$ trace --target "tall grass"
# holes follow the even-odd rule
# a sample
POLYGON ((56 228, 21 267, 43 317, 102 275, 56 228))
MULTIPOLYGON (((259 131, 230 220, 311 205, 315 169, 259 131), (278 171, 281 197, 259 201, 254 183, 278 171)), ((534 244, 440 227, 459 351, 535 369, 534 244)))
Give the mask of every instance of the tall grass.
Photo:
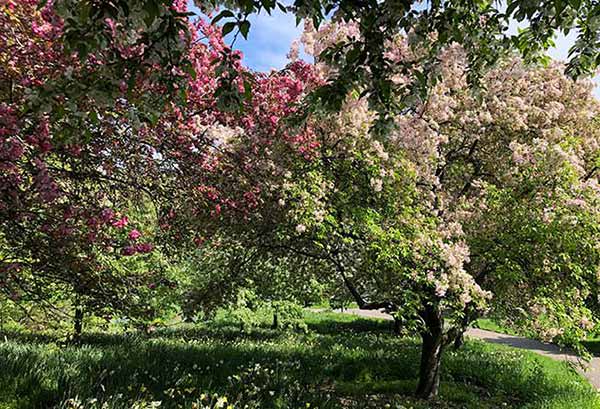
POLYGON ((564 364, 531 354, 477 342, 468 342, 463 350, 446 353, 443 365, 443 379, 440 399, 433 403, 418 401, 411 396, 416 383, 419 353, 417 340, 397 338, 390 333, 389 323, 343 315, 307 313, 308 332, 278 331, 260 327, 245 332, 221 319, 218 324, 184 325, 147 335, 125 335, 87 334, 80 346, 65 346, 57 339, 17 333, 7 334, 8 340, 0 343, 0 408, 22 409, 43 408, 207 408, 232 406, 238 408, 354 408, 380 407, 405 408, 565 408, 600 408, 600 401, 587 382, 564 364))

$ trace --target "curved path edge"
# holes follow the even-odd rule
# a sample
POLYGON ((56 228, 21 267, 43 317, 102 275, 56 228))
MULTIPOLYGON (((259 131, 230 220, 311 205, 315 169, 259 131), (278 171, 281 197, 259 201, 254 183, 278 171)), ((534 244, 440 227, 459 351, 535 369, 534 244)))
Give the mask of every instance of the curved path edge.
MULTIPOLYGON (((476 328, 469 328, 465 335, 469 337, 492 343, 505 345, 530 351, 555 360, 567 362, 573 365, 592 385, 596 390, 600 390, 600 357, 594 357, 588 362, 584 361, 574 353, 570 351, 564 350, 553 344, 544 343, 539 341, 517 336, 509 335, 476 328)), ((388 320, 394 320, 391 316, 381 311, 375 310, 346 309, 342 310, 334 310, 334 312, 338 312, 355 315, 366 318, 372 318, 388 320)))

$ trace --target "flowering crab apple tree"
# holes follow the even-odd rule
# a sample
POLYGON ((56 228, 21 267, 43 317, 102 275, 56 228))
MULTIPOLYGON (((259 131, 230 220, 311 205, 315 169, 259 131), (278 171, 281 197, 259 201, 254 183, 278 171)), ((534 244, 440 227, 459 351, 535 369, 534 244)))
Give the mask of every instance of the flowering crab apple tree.
MULTIPOLYGON (((475 94, 468 88, 465 54, 461 47, 453 44, 440 52, 437 68, 440 80, 432 87, 428 98, 394 119, 394 127, 378 142, 366 130, 363 138, 371 143, 375 156, 366 162, 380 173, 367 179, 335 170, 336 179, 324 181, 321 189, 305 187, 287 201, 300 204, 296 213, 308 217, 297 226, 297 231, 329 251, 334 232, 345 238, 334 252, 339 259, 338 271, 346 270, 346 279, 360 304, 361 291, 417 328, 424 340, 418 395, 431 398, 438 390, 440 357, 444 347, 463 333, 467 325, 490 305, 495 313, 518 325, 529 325, 539 336, 565 343, 577 343, 594 324, 590 308, 596 306, 598 263, 600 258, 598 166, 600 134, 596 122, 599 109, 588 82, 573 82, 562 74, 562 65, 554 63, 547 66, 528 66, 516 58, 508 59, 482 77, 482 90, 475 94), (355 197, 346 206, 335 195, 362 190, 359 196, 371 200, 365 204, 355 197), (376 200, 387 196, 395 207, 378 209, 376 200), (404 174, 403 190, 388 187, 398 185, 397 174, 404 174), (347 249, 352 258, 340 259, 347 249), (323 236, 318 230, 332 226, 323 236)), ((305 43, 325 48, 329 42, 343 43, 346 37, 356 35, 352 27, 333 25, 305 33, 305 43)), ((388 44, 387 59, 401 63, 421 51, 410 47, 403 37, 388 44)), ((369 129, 369 111, 364 107, 360 116, 360 98, 349 111, 355 121, 350 130, 369 129)), ((343 127, 331 130, 330 134, 356 145, 358 138, 343 127)), ((407 76, 417 75, 400 70, 393 75, 397 85, 407 84, 407 76)), ((300 181, 289 183, 295 188, 308 185, 310 179, 303 175, 300 181)), ((339 155, 327 155, 324 164, 341 163, 339 155)), ((337 67, 317 64, 317 68, 326 75, 337 67)), ((316 124, 313 131, 329 133, 321 124, 316 124)), ((364 145, 359 153, 368 158, 369 149, 364 145)))
MULTIPOLYGON (((195 30, 211 40, 199 43, 189 57, 197 76, 190 80, 187 103, 174 109, 171 117, 165 115, 160 126, 147 128, 148 138, 155 138, 151 143, 156 149, 162 190, 170 198, 161 209, 162 239, 174 250, 199 256, 195 263, 208 273, 191 279, 187 307, 190 313, 197 308, 208 313, 217 306, 234 299, 239 287, 253 287, 256 293, 266 294, 275 301, 299 299, 298 291, 289 291, 288 297, 273 285, 254 288, 250 282, 266 281, 257 277, 258 266, 268 265, 281 274, 288 269, 280 266, 282 260, 273 260, 268 252, 257 252, 258 235, 272 242, 275 236, 269 231, 277 226, 278 218, 285 218, 284 208, 279 205, 274 178, 284 179, 285 155, 290 152, 292 162, 298 157, 307 159, 318 144, 310 130, 300 133, 287 129, 285 119, 296 111, 298 104, 318 79, 310 65, 297 60, 284 70, 268 74, 247 72, 241 65, 241 55, 226 48, 219 28, 198 20, 195 30), (222 88, 219 67, 212 62, 219 58, 227 58, 234 62, 235 73, 225 73, 226 78, 236 77, 237 93, 244 90, 244 82, 252 84, 252 98, 244 101, 244 110, 228 111, 220 102, 227 98, 214 99, 213 94, 222 88), (201 248, 189 253, 185 243, 201 248), (249 230, 246 225, 255 225, 249 230)), ((236 91, 229 95, 235 99, 236 91)))
MULTIPOLYGON (((420 210, 415 174, 401 147, 384 148, 384 142, 373 138, 369 131, 375 117, 358 93, 348 95, 341 114, 329 118, 317 110, 309 114, 300 125, 290 126, 283 119, 298 114, 298 104, 311 88, 321 84, 325 75, 319 71, 327 67, 312 67, 295 60, 284 71, 256 76, 251 104, 242 115, 212 116, 205 118, 197 114, 180 135, 185 142, 160 152, 166 166, 164 174, 173 179, 181 196, 173 200, 173 208, 163 214, 162 226, 178 240, 188 238, 203 247, 210 239, 226 236, 260 252, 263 257, 303 258, 320 265, 327 264, 348 284, 357 272, 385 266, 384 261, 389 260, 388 288, 376 278, 381 274, 369 274, 379 286, 374 296, 389 304, 386 296, 397 305, 416 313, 427 299, 419 290, 428 283, 421 270, 445 266, 444 249, 461 245, 451 239, 443 240, 436 230, 435 219, 420 210), (204 147, 209 142, 210 149, 200 149, 196 142, 201 140, 204 147), (417 252, 413 243, 418 239, 422 240, 417 252), (428 237, 440 237, 437 242, 428 237)), ((473 304, 482 302, 485 294, 469 281, 470 277, 457 266, 457 274, 463 282, 458 282, 455 291, 449 291, 446 299, 457 300, 466 292, 473 304)), ((191 103, 184 109, 205 115, 209 111, 191 103)), ((427 352, 436 346, 428 344, 427 352)), ((190 115, 182 112, 183 119, 190 115)))
MULTIPOLYGON (((384 134, 371 132, 376 116, 359 90, 347 94, 338 114, 333 115, 315 105, 292 127, 283 118, 299 114, 297 102, 308 92, 336 73, 337 67, 319 59, 313 68, 295 61, 285 71, 258 78, 250 116, 219 118, 219 125, 202 125, 203 135, 212 135, 215 148, 199 157, 195 151, 186 159, 210 156, 211 171, 198 173, 184 162, 177 167, 185 197, 174 204, 172 223, 183 215, 190 237, 200 244, 218 232, 271 256, 294 255, 329 264, 363 308, 383 307, 394 314, 408 330, 418 331, 423 340, 418 395, 429 399, 438 393, 441 358, 445 347, 457 339, 469 323, 489 307, 517 322, 533 322, 540 335, 547 335, 551 324, 579 334, 592 323, 589 302, 596 285, 598 258, 598 133, 594 121, 597 107, 586 82, 575 83, 563 76, 560 65, 526 66, 516 58, 508 59, 484 76, 482 90, 474 94, 467 84, 465 55, 460 46, 453 45, 441 50, 436 68, 441 79, 433 85, 428 98, 394 118, 394 126, 384 134)), ((316 31, 309 28, 303 37, 306 50, 317 55, 330 44, 341 44, 358 34, 354 27, 334 22, 316 31)), ((387 59, 400 62, 419 53, 403 37, 388 43, 387 59)), ((406 72, 398 62, 393 79, 400 88, 414 72, 406 72)), ((565 333, 564 341, 575 338, 565 333)))
POLYGON ((39 11, 34 1, 10 1, 2 3, 0 50, 2 56, 0 122, 1 151, 0 202, 2 253, 0 286, 11 299, 47 301, 53 292, 45 290, 53 283, 80 295, 81 302, 123 310, 129 301, 145 298, 125 295, 161 281, 148 271, 140 271, 141 275, 127 274, 123 257, 143 257, 153 250, 152 227, 133 218, 131 203, 150 203, 165 228, 172 213, 162 205, 178 195, 176 179, 168 178, 188 169, 176 167, 183 163, 208 173, 214 166, 216 146, 210 135, 220 130, 209 126, 215 122, 230 123, 236 118, 226 109, 239 102, 239 94, 244 92, 245 71, 240 69, 240 55, 225 47, 220 30, 202 20, 186 26, 186 35, 180 39, 186 46, 186 60, 193 65, 189 73, 175 70, 185 103, 179 107, 175 100, 160 104, 171 90, 152 75, 135 75, 124 70, 117 77, 118 81, 94 92, 69 83, 89 84, 90 78, 104 84, 108 71, 129 58, 161 74, 156 56, 124 34, 131 28, 117 18, 104 18, 103 48, 87 53, 84 59, 72 52, 68 40, 73 21, 64 22, 65 2, 49 3, 39 11), (235 71, 223 71, 219 60, 226 60, 235 71), (236 88, 226 87, 229 80, 236 88))
MULTIPOLYGON (((143 312, 142 298, 134 295, 149 280, 155 281, 147 271, 136 274, 120 274, 109 265, 120 258, 137 255, 141 257, 153 250, 151 230, 131 218, 130 200, 144 201, 154 197, 150 182, 155 169, 153 152, 139 132, 138 114, 145 111, 138 106, 142 93, 159 94, 162 89, 158 84, 138 77, 133 90, 124 85, 113 98, 112 104, 99 102, 94 93, 73 95, 70 89, 63 93, 54 92, 57 81, 93 78, 96 69, 106 63, 101 54, 89 54, 84 61, 66 51, 62 22, 50 3, 39 11, 35 1, 8 1, 0 4, 0 225, 0 293, 16 301, 31 301, 44 306, 59 292, 78 303, 98 311, 109 309, 143 312), (52 91, 51 105, 41 110, 34 107, 41 95, 52 91)), ((106 21, 106 30, 111 30, 112 22, 106 21)))
MULTIPOLYGON (((440 220, 442 227, 457 236, 462 243, 463 250, 450 256, 449 261, 462 261, 465 271, 483 288, 493 293, 492 311, 512 322, 530 328, 539 336, 548 340, 576 344, 592 326, 591 306, 596 305, 599 250, 598 176, 599 132, 597 124, 598 104, 592 95, 590 82, 572 82, 561 73, 562 65, 554 63, 546 67, 526 66, 518 59, 510 59, 484 76, 485 91, 476 96, 468 92, 464 83, 464 55, 459 47, 452 47, 441 56, 443 76, 449 79, 434 87, 431 97, 419 112, 419 116, 398 117, 396 138, 416 166, 423 198, 440 220), (428 140, 434 140, 432 145, 423 144, 428 140)), ((438 275, 435 279, 436 291, 443 295, 451 281, 449 277, 438 275)), ((466 310, 463 327, 475 317, 466 310)))

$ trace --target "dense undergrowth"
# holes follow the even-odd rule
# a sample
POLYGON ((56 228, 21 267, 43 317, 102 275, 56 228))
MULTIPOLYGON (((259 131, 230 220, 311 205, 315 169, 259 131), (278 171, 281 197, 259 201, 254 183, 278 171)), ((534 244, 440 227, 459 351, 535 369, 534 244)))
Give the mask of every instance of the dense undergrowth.
POLYGON ((150 335, 87 333, 79 346, 66 344, 51 334, 45 336, 20 332, 4 334, 0 343, 0 409, 53 408, 228 408, 474 408, 564 408, 600 408, 600 401, 587 382, 565 364, 522 351, 470 341, 458 352, 448 351, 444 358, 441 393, 435 402, 419 401, 411 396, 416 384, 419 350, 417 340, 392 336, 388 323, 337 314, 306 313, 307 331, 274 330, 265 325, 242 331, 238 325, 229 325, 226 320, 206 324, 184 325, 159 330, 150 335))

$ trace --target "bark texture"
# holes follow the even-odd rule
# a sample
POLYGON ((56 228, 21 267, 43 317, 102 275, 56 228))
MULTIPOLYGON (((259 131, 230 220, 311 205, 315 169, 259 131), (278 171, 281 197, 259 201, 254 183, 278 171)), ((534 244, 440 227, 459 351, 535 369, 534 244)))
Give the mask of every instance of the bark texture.
POLYGON ((421 359, 419 375, 419 381, 416 392, 417 396, 423 399, 431 399, 437 396, 439 391, 441 360, 445 343, 445 339, 443 329, 443 322, 441 314, 438 308, 434 306, 426 306, 421 315, 426 325, 425 329, 421 332, 422 342, 421 359))

